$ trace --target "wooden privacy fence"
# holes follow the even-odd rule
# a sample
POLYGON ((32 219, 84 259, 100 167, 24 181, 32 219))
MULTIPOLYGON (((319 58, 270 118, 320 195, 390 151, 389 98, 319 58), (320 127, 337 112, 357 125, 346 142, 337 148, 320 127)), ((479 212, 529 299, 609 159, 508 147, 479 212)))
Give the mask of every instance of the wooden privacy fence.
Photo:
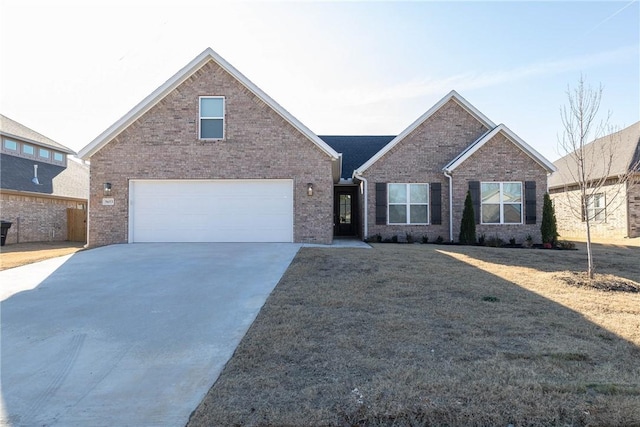
POLYGON ((87 229, 87 211, 84 209, 67 208, 67 240, 86 243, 87 229))

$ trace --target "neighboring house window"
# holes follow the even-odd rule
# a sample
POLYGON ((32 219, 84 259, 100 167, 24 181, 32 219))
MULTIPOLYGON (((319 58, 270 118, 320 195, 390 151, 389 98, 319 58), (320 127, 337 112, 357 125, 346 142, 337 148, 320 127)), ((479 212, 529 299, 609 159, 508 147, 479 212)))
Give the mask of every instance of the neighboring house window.
POLYGON ((48 159, 50 154, 49 151, 49 150, 41 148, 39 150, 39 157, 48 159))
POLYGON ((15 151, 17 151, 18 145, 16 141, 5 139, 4 141, 4 145, 5 149, 15 151))
POLYGON ((34 155, 34 147, 30 145, 26 144, 23 144, 22 146, 22 150, 23 154, 30 155, 34 155))
MULTIPOLYGON (((590 220, 601 221, 605 221, 606 217, 605 204, 605 195, 601 193, 588 197, 587 202, 587 213, 590 220)), ((585 219, 583 217, 583 222, 585 219)))
POLYGON ((483 224, 522 224, 522 183, 518 182, 483 182, 481 185, 481 219, 483 224))
POLYGON ((64 155, 62 153, 54 152, 54 154, 53 156, 55 161, 59 162, 63 162, 64 160, 64 155))
POLYGON ((200 97, 199 116, 200 114, 199 124, 199 135, 200 139, 213 139, 218 140, 224 138, 224 114, 225 112, 224 97, 203 97, 200 97))
POLYGON ((400 184, 392 183, 388 185, 388 224, 428 224, 428 207, 429 197, 428 184, 400 184))

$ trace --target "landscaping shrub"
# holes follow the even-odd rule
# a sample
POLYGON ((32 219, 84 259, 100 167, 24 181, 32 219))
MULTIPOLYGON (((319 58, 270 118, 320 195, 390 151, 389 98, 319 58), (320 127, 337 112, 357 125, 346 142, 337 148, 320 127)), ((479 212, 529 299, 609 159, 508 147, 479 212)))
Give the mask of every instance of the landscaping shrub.
POLYGON ((542 218, 540 230, 543 244, 550 244, 552 247, 557 245, 557 238, 559 235, 557 231, 557 226, 554 208, 552 202, 548 193, 545 193, 544 197, 542 218))
POLYGON ((459 239, 460 244, 469 245, 476 243, 476 236, 475 221, 473 205, 470 192, 468 191, 465 199, 463 212, 462 217, 460 230, 459 239))

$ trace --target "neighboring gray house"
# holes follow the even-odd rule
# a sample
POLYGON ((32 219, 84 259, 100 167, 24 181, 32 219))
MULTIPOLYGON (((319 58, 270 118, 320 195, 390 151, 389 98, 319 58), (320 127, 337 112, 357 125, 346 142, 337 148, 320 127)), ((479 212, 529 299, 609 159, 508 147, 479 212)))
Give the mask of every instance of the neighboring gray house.
MULTIPOLYGON (((591 237, 610 238, 640 237, 640 121, 620 131, 595 140, 585 146, 585 158, 588 165, 589 181, 607 179, 601 192, 591 196, 587 204, 587 210, 591 219, 591 237), (634 173, 631 182, 621 183, 619 177, 629 173, 634 173)), ((549 177, 549 192, 554 204, 559 233, 563 238, 585 237, 585 212, 576 209, 580 204, 581 197, 577 182, 577 164, 570 153, 553 163, 559 169, 549 177)))
POLYGON ((75 154, 72 150, 5 116, 0 115, 0 219, 13 223, 7 235, 6 244, 42 241, 62 241, 70 239, 68 232, 70 225, 76 240, 77 230, 76 224, 68 224, 68 209, 77 209, 86 211, 87 206, 89 182, 89 167, 68 157, 75 154))

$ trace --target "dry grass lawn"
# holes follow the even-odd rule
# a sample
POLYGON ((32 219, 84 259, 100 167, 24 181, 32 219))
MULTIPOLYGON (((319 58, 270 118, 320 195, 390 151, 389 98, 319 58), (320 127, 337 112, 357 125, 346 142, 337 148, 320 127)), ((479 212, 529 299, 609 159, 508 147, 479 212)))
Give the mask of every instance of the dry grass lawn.
MULTIPOLYGON (((585 267, 585 250, 567 251, 487 248, 454 246, 377 244, 372 250, 302 248, 215 384, 192 416, 188 426, 405 426, 457 425, 572 426, 601 425, 640 426, 640 294, 602 291, 565 285, 556 278, 561 272, 585 267)), ((595 259, 600 271, 640 283, 640 248, 598 245, 595 259)))
POLYGON ((0 247, 0 271, 52 258, 66 255, 74 253, 83 249, 84 244, 77 242, 65 242, 44 242, 22 243, 7 245, 0 247))

